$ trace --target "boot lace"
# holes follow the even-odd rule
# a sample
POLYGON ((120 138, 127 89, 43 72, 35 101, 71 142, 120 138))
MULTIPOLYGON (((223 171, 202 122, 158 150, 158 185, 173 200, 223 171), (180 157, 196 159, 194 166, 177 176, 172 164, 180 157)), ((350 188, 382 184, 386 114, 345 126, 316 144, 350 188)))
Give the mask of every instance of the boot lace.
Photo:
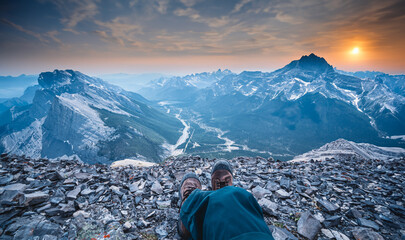
POLYGON ((183 194, 182 200, 181 202, 181 206, 184 202, 189 196, 197 187, 193 186, 186 186, 184 191, 183 194))
POLYGON ((229 186, 229 182, 227 181, 222 181, 216 180, 215 185, 216 183, 216 188, 219 189, 223 188, 224 187, 229 186))
POLYGON ((183 194, 183 200, 187 198, 196 188, 197 187, 186 187, 186 188, 183 194))

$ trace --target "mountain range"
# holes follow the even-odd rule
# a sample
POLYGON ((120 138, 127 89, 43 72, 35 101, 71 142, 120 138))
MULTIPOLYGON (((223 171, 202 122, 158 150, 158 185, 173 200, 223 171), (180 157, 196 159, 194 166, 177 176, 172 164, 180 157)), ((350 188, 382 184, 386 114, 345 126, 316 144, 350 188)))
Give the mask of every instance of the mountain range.
POLYGON ((71 70, 54 70, 56 71, 40 73, 38 80, 39 86, 31 102, 26 104, 13 106, 3 113, 0 118, 1 152, 9 152, 36 158, 44 157, 49 158, 57 158, 62 157, 77 158, 89 163, 105 163, 130 157, 145 158, 151 161, 160 161, 164 156, 169 155, 173 145, 181 134, 182 123, 174 117, 155 109, 148 104, 148 100, 137 94, 127 91, 98 79, 87 76, 79 72, 71 70))
POLYGON ((38 79, 39 86, 28 88, 23 97, 3 102, 0 106, 0 135, 2 151, 36 157, 58 158, 63 156, 79 158, 84 161, 92 163, 99 162, 104 163, 128 158, 143 159, 158 162, 170 155, 191 154, 207 157, 264 156, 287 160, 341 138, 354 142, 362 142, 384 147, 405 147, 405 75, 390 75, 378 72, 361 72, 351 73, 338 70, 332 66, 323 58, 310 53, 273 72, 245 71, 238 74, 225 70, 193 74, 181 77, 163 77, 152 81, 138 91, 140 95, 72 70, 41 73, 38 79))
MULTIPOLYGON (((174 78, 155 84, 150 90, 159 88, 159 94, 154 100, 171 100, 170 108, 182 110, 185 119, 193 123, 201 123, 220 130, 226 138, 235 143, 232 149, 235 153, 247 151, 275 156, 290 158, 340 138, 358 142, 367 142, 382 146, 404 146, 404 142, 387 139, 392 136, 405 135, 405 76, 374 73, 374 78, 366 77, 362 78, 356 77, 357 74, 344 74, 337 71, 323 58, 311 54, 293 61, 282 68, 273 72, 247 71, 237 74, 225 71, 227 74, 207 87, 202 88, 189 84, 189 80, 199 75, 192 75, 181 78, 174 78), (187 93, 179 94, 173 86, 180 90, 187 86, 187 93), (191 91, 193 96, 188 96, 191 91)), ((187 151, 198 153, 207 151, 203 149, 204 136, 194 135, 194 139, 200 146, 187 151)), ((199 132, 198 125, 194 131, 199 132)))
POLYGON ((37 83, 38 75, 28 75, 22 74, 18 76, 0 76, 0 102, 2 102, 2 99, 7 99, 21 96, 27 87, 35 85, 37 83))
POLYGON ((182 77, 163 77, 156 80, 151 81, 148 85, 140 89, 139 93, 149 99, 156 100, 167 101, 174 100, 191 101, 195 101, 195 99, 198 95, 200 90, 208 88, 213 84, 217 82, 227 75, 231 75, 233 73, 229 70, 224 70, 218 69, 220 70, 211 73, 207 72, 193 74, 182 77))

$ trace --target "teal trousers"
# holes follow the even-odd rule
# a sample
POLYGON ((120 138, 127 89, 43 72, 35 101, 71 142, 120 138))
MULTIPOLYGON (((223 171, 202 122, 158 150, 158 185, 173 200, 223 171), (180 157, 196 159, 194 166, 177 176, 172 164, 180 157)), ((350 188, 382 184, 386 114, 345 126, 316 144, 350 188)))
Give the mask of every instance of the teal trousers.
POLYGON ((228 186, 215 191, 202 191, 198 189, 194 190, 182 205, 180 213, 181 220, 190 233, 193 240, 243 240, 274 240, 266 223, 264 222, 262 210, 253 195, 241 188, 228 186))

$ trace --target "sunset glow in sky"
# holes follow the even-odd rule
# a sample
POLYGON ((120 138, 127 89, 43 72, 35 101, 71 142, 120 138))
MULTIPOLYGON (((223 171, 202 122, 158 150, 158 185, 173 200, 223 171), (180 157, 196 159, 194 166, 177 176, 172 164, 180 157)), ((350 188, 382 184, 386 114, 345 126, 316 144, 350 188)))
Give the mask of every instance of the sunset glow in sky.
POLYGON ((373 70, 396 74, 405 73, 405 5, 403 0, 337 0, 329 1, 312 0, 308 1, 298 0, 141 0, 116 1, 104 0, 31 0, 23 1, 8 0, 0 2, 0 75, 35 74, 57 68, 78 70, 88 74, 116 73, 120 72, 131 73, 155 72, 177 74, 183 74, 227 68, 236 72, 246 70, 273 71, 302 56, 312 53, 325 58, 328 62, 339 69, 350 71, 373 70))

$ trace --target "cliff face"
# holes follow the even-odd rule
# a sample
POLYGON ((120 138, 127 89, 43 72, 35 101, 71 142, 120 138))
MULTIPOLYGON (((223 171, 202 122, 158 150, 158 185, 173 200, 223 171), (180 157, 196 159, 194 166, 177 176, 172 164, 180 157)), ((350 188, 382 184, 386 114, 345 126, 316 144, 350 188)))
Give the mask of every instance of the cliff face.
MULTIPOLYGON (((159 165, 148 167, 132 167, 112 168, 106 165, 90 165, 71 160, 62 160, 55 162, 44 159, 35 160, 3 154, 1 158, 0 197, 0 239, 31 239, 35 236, 44 239, 177 239, 176 226, 179 210, 179 202, 178 189, 181 178, 187 171, 195 171, 199 176, 205 189, 209 189, 211 168, 215 160, 196 157, 186 157, 170 159, 159 165)), ((321 162, 277 162, 272 159, 239 157, 229 160, 234 169, 235 185, 244 188, 253 193, 263 210, 266 222, 272 231, 275 239, 303 239, 303 236, 313 239, 403 239, 405 228, 404 188, 405 174, 405 159, 389 160, 333 159, 321 162)))
POLYGON ((107 159, 97 155, 99 148, 96 144, 100 141, 105 141, 112 136, 115 130, 105 125, 98 115, 97 111, 84 104, 84 99, 79 96, 73 97, 68 97, 63 95, 54 99, 45 121, 42 127, 44 131, 42 143, 42 156, 46 156, 49 158, 56 158, 64 155, 69 156, 75 155, 85 159, 94 159, 98 158, 102 161, 107 161, 107 159), (68 101, 74 101, 78 106, 80 103, 80 109, 73 106, 68 101))

